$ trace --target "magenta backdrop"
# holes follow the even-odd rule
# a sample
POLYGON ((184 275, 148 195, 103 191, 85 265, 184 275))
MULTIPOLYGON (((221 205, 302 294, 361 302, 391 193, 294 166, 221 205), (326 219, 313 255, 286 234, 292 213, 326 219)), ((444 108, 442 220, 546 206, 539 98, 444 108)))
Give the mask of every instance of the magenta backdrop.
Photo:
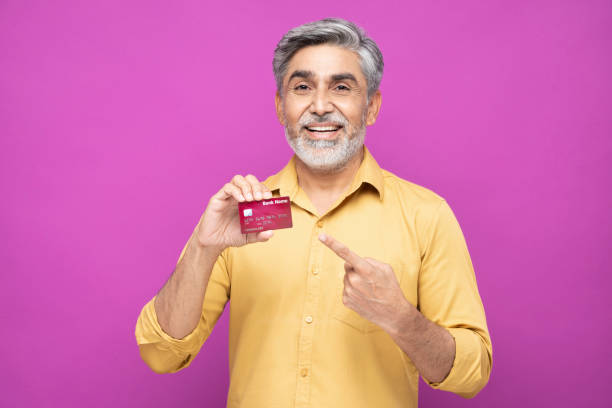
POLYGON ((382 167, 444 196, 456 213, 469 246, 493 341, 493 370, 488 386, 472 401, 421 385, 420 407, 610 406, 611 328, 610 324, 611 144, 612 3, 608 1, 466 1, 407 2, 351 1, 271 2, 264 7, 251 2, 101 1, 3 1, 0 5, 0 109, 1 343, 0 406, 127 407, 223 407, 228 385, 227 310, 191 367, 174 375, 156 375, 140 359, 133 332, 140 308, 163 286, 212 193, 235 174, 251 172, 262 179, 283 167, 291 153, 274 113, 271 61, 275 44, 290 27, 328 16, 344 17, 363 26, 381 47, 386 65, 382 85, 383 102, 378 124, 368 129, 366 143, 382 167))

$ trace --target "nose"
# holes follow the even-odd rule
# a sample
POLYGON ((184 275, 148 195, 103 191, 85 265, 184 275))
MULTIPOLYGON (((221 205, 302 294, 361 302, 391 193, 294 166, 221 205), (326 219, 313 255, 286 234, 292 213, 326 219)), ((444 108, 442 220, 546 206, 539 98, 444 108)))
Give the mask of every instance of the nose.
POLYGON ((327 90, 319 88, 313 94, 313 99, 310 108, 310 113, 314 113, 320 116, 324 115, 326 113, 333 112, 334 109, 329 97, 327 90))

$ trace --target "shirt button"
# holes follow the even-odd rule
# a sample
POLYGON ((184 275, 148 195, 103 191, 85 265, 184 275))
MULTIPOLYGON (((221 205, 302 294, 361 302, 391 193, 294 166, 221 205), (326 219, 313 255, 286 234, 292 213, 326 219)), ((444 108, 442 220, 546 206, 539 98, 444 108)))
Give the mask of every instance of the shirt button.
POLYGON ((303 368, 301 371, 301 375, 302 377, 306 377, 308 374, 308 370, 307 368, 303 368))
POLYGON ((313 319, 313 317, 309 315, 307 316, 306 316, 304 320, 307 322, 305 323, 310 323, 308 324, 312 323, 313 319))
POLYGON ((319 272, 317 268, 314 268, 312 271, 313 275, 318 275, 319 272))
POLYGON ((317 221, 316 225, 318 228, 322 228, 323 226, 323 221, 319 220, 320 221, 317 221))

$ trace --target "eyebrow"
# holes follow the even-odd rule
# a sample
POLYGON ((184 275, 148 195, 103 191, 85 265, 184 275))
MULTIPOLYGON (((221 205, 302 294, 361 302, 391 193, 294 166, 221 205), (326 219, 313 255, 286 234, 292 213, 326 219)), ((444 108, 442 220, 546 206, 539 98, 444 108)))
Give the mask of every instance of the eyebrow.
MULTIPOLYGON (((299 78, 310 79, 315 76, 312 71, 302 70, 296 70, 289 76, 288 83, 294 78, 298 77, 299 78)), ((351 80, 357 82, 356 77, 352 74, 347 72, 343 73, 335 74, 331 76, 332 81, 351 80)))
POLYGON ((351 80, 355 82, 357 82, 355 76, 350 73, 342 73, 338 74, 332 75, 332 80, 334 81, 351 80))
POLYGON ((293 78, 297 77, 300 78, 308 79, 314 76, 314 74, 312 71, 296 70, 290 76, 288 80, 289 83, 293 78))

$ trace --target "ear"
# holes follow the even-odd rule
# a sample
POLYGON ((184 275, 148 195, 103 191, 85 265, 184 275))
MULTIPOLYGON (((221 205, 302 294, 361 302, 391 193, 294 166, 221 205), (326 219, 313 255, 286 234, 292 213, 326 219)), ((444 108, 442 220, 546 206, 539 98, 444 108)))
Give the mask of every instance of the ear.
POLYGON ((275 95, 275 103, 276 113, 279 121, 281 125, 285 126, 284 119, 282 100, 280 96, 278 90, 275 95))
POLYGON ((366 125, 373 125, 376 121, 380 109, 381 103, 381 99, 382 99, 380 90, 377 90, 373 96, 370 99, 368 106, 367 118, 366 125))

